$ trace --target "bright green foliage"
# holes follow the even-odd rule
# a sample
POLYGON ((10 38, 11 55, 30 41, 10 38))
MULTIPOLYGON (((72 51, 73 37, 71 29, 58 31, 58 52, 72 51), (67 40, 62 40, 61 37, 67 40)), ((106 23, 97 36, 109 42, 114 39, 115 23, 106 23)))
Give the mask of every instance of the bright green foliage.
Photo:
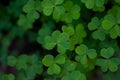
POLYGON ((63 25, 62 27, 62 31, 65 32, 70 36, 74 35, 75 32, 73 26, 71 25, 67 26, 63 25))
POLYGON ((58 19, 59 19, 64 12, 65 12, 64 7, 60 4, 63 4, 64 0, 43 0, 42 3, 43 8, 43 12, 46 16, 50 16, 53 12, 53 18, 58 19))
POLYGON ((52 75, 55 74, 60 74, 61 70, 61 68, 62 67, 58 66, 65 63, 65 56, 63 55, 57 55, 55 58, 51 55, 48 55, 44 56, 44 57, 42 61, 43 64, 48 67, 47 73, 52 75))
POLYGON ((101 56, 107 59, 108 58, 112 57, 114 53, 114 49, 110 47, 106 49, 104 48, 102 49, 100 53, 101 53, 101 56))
POLYGON ((70 44, 69 43, 68 41, 69 37, 67 33, 62 33, 59 31, 54 31, 52 34, 52 36, 47 36, 45 39, 45 48, 49 50, 53 49, 57 44, 57 51, 60 53, 65 53, 66 50, 69 49, 70 44))
POLYGON ((105 40, 105 34, 108 32, 104 32, 106 31, 101 27, 101 19, 100 21, 97 17, 93 17, 91 21, 88 25, 89 30, 94 31, 92 34, 92 36, 94 39, 98 39, 102 41, 105 40))
POLYGON ((38 32, 37 42, 41 44, 42 44, 43 48, 45 45, 44 46, 45 43, 45 37, 51 34, 52 32, 53 27, 54 29, 54 24, 52 22, 48 22, 47 24, 46 22, 38 32))
POLYGON ((78 24, 75 26, 75 30, 72 25, 66 26, 62 26, 62 31, 68 34, 70 37, 69 41, 70 45, 70 50, 73 50, 75 45, 78 44, 82 43, 84 38, 88 35, 87 34, 85 30, 83 25, 82 24, 78 24))
POLYGON ((103 21, 102 20, 102 25, 105 30, 108 30, 112 28, 115 24, 116 23, 115 20, 114 16, 110 15, 106 15, 103 21))
POLYGON ((77 54, 76 59, 78 62, 79 60, 81 64, 87 64, 88 60, 88 59, 92 59, 96 58, 97 54, 95 49, 88 49, 88 47, 86 45, 82 44, 81 45, 76 47, 75 51, 77 54))
POLYGON ((80 15, 80 5, 79 7, 76 3, 75 6, 72 1, 66 1, 63 5, 65 9, 65 13, 61 16, 61 20, 67 23, 71 23, 74 19, 75 20, 79 19, 80 15))
POLYGON ((80 71, 73 71, 70 73, 68 73, 64 76, 63 76, 62 80, 86 80, 86 78, 84 74, 79 72, 80 71))
POLYGON ((118 38, 116 37, 120 36, 120 25, 119 27, 120 21, 120 14, 119 16, 120 13, 119 8, 114 9, 114 6, 113 8, 115 13, 111 13, 112 9, 107 13, 109 14, 105 16, 102 22, 102 26, 105 30, 109 30, 110 37, 113 39, 118 38))
POLYGON ((15 80, 15 76, 12 74, 7 74, 9 75, 5 74, 7 75, 3 75, 2 80, 15 80))
POLYGON ((104 59, 98 59, 96 63, 96 65, 100 66, 103 72, 105 72, 109 69, 112 73, 113 72, 117 71, 118 67, 118 66, 120 63, 119 58, 111 58, 113 55, 115 53, 113 48, 109 47, 108 48, 104 48, 100 50, 102 51, 100 53, 103 58, 106 58, 104 59))

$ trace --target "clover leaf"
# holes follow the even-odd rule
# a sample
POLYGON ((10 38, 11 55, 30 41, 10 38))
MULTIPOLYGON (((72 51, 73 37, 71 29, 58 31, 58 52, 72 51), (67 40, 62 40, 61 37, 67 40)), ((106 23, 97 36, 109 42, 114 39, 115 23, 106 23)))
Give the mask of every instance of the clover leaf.
POLYGON ((29 20, 33 21, 39 18, 39 13, 36 11, 41 11, 42 6, 41 8, 40 4, 41 6, 41 2, 37 0, 36 1, 32 0, 29 0, 23 8, 23 10, 26 14, 27 12, 27 18, 28 16, 29 20))
POLYGON ((91 21, 88 25, 88 29, 95 32, 92 33, 92 37, 95 39, 98 39, 102 41, 105 40, 105 36, 107 33, 101 26, 101 19, 100 21, 97 17, 93 17, 91 21))
POLYGON ((72 72, 67 74, 64 76, 63 76, 61 80, 86 80, 86 78, 84 74, 76 70, 77 71, 72 71, 72 72))
POLYGON ((15 76, 12 74, 7 74, 9 75, 5 74, 7 75, 3 75, 2 80, 15 80, 15 76))
POLYGON ((40 45, 41 43, 43 48, 45 45, 45 37, 51 34, 54 27, 54 24, 52 22, 48 22, 48 23, 43 24, 42 28, 39 29, 38 34, 37 41, 40 45))
POLYGON ((61 21, 65 21, 67 23, 71 23, 73 19, 74 20, 77 20, 80 16, 80 6, 76 4, 74 5, 72 1, 66 1, 63 5, 65 9, 65 13, 61 16, 61 21))
POLYGON ((117 58, 110 58, 112 57, 114 53, 114 49, 111 47, 107 47, 109 48, 105 48, 101 49, 101 53, 100 51, 101 56, 105 59, 98 59, 96 63, 96 65, 100 66, 103 72, 105 72, 109 69, 111 72, 115 72, 118 68, 118 66, 120 63, 119 59, 117 58))
POLYGON ((76 67, 76 66, 75 62, 68 60, 67 60, 64 65, 64 69, 68 71, 74 71, 76 67))
POLYGON ((82 44, 81 45, 76 47, 75 51, 77 54, 76 59, 75 57, 76 60, 81 62, 81 64, 87 64, 89 58, 90 59, 94 59, 97 55, 96 50, 94 49, 88 49, 88 47, 86 45, 82 44))
POLYGON ((105 30, 109 30, 110 29, 114 26, 116 22, 115 21, 115 17, 111 15, 106 15, 103 21, 102 20, 102 25, 105 30))
POLYGON ((24 15, 20 15, 18 22, 18 25, 24 29, 25 30, 31 29, 32 28, 32 24, 30 20, 24 15))
POLYGON ((53 12, 53 18, 55 19, 59 19, 60 17, 64 12, 65 11, 63 6, 60 5, 65 1, 63 0, 43 0, 42 3, 43 8, 43 12, 46 16, 50 16, 53 12))
POLYGON ((75 32, 73 26, 72 25, 68 25, 68 26, 63 25, 62 27, 62 31, 65 32, 70 36, 74 35, 75 32))
POLYGON ((113 14, 109 13, 109 14, 105 16, 102 22, 102 27, 106 30, 108 30, 111 38, 114 39, 118 37, 119 35, 120 37, 120 26, 119 28, 120 20, 119 21, 120 16, 119 15, 120 11, 116 10, 115 12, 117 13, 113 14))
POLYGON ((105 58, 109 58, 113 56, 114 52, 114 49, 110 47, 106 48, 108 49, 103 48, 100 53, 101 53, 101 56, 105 58))
POLYGON ((49 50, 53 49, 57 44, 57 51, 60 53, 65 53, 66 50, 69 49, 69 45, 70 46, 68 41, 69 37, 67 33, 62 33, 59 31, 54 31, 52 34, 52 36, 47 36, 45 39, 45 48, 49 50))
POLYGON ((47 67, 48 67, 47 73, 52 75, 55 74, 59 74, 61 71, 61 67, 58 65, 66 63, 65 62, 65 56, 63 55, 57 55, 55 58, 51 55, 45 55, 42 61, 43 64, 47 67))

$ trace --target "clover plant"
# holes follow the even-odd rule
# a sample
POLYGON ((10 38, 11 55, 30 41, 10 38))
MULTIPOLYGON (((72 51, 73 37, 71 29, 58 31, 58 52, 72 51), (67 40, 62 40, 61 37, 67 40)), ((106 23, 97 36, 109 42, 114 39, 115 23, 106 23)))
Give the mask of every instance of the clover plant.
POLYGON ((120 0, 6 0, 1 0, 0 3, 0 80, 119 80, 120 78, 120 20, 120 0))

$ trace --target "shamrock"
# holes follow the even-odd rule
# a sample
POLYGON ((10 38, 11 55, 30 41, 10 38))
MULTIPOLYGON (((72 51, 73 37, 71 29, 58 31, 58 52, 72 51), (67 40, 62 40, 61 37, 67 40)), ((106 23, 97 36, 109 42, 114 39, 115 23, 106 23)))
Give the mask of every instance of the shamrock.
POLYGON ((92 33, 92 37, 95 39, 98 39, 102 41, 105 40, 105 36, 107 33, 101 26, 101 19, 100 21, 97 17, 93 17, 91 21, 88 25, 88 29, 95 32, 92 33))
POLYGON ((81 45, 76 47, 75 51, 77 54, 76 59, 75 57, 76 60, 81 62, 81 64, 87 64, 88 60, 88 58, 93 59, 97 56, 96 50, 94 49, 88 49, 88 47, 86 45, 82 44, 81 45))
POLYGON ((112 14, 109 14, 104 17, 104 20, 102 21, 102 26, 105 30, 109 30, 110 36, 111 38, 115 39, 115 38, 117 38, 118 36, 120 36, 120 26, 119 25, 120 24, 120 19, 119 19, 120 17, 119 14, 120 14, 120 11, 118 13, 117 12, 115 16, 112 15, 112 14), (117 16, 115 17, 115 16, 117 16))
POLYGON ((64 8, 61 4, 65 1, 63 0, 43 0, 42 3, 43 8, 43 12, 46 16, 50 16, 53 12, 53 18, 58 19, 59 19, 61 15, 65 12, 64 8))
POLYGON ((80 15, 80 6, 76 4, 74 5, 72 1, 66 1, 63 5, 65 9, 65 13, 61 16, 61 20, 66 22, 67 23, 71 23, 73 21, 71 20, 75 20, 79 19, 80 15))
POLYGON ((70 44, 69 44, 68 40, 69 38, 68 34, 63 32, 62 34, 61 32, 56 30, 56 32, 55 30, 52 34, 52 36, 46 36, 45 41, 45 48, 49 50, 53 49, 57 44, 57 51, 60 53, 65 53, 66 50, 69 49, 70 44))
POLYGON ((42 3, 38 0, 34 1, 35 0, 29 0, 25 6, 24 5, 23 10, 26 14, 27 12, 27 18, 32 22, 37 19, 38 19, 40 15, 39 14, 37 11, 41 12, 42 8, 40 4, 42 3))
POLYGON ((96 61, 96 65, 100 66, 103 72, 105 72, 109 69, 111 72, 115 72, 118 68, 118 66, 120 63, 120 59, 116 58, 113 57, 112 59, 112 57, 115 52, 113 48, 111 47, 107 47, 109 48, 102 48, 100 52, 101 56, 105 59, 99 59, 96 61))
POLYGON ((62 26, 62 31, 66 33, 70 36, 69 40, 70 46, 70 50, 73 50, 75 45, 78 44, 82 43, 84 38, 85 38, 87 34, 85 30, 83 25, 82 24, 78 24, 75 26, 75 30, 74 27, 72 25, 64 26, 62 26))
POLYGON ((54 58, 53 56, 49 54, 50 55, 45 55, 43 59, 42 58, 42 63, 47 67, 48 67, 47 73, 52 75, 55 74, 59 74, 61 72, 61 68, 62 67, 58 66, 65 63, 65 56, 63 55, 58 55, 54 58))

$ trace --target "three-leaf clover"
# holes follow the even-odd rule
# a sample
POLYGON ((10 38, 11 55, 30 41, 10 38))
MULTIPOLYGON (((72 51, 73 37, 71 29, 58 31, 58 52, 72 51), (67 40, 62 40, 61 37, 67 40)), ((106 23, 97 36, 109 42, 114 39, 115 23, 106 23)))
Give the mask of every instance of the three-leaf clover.
POLYGON ((88 25, 88 29, 95 32, 92 33, 92 37, 95 39, 98 39, 102 41, 105 40, 105 36, 107 33, 101 26, 101 19, 100 21, 97 17, 93 17, 91 21, 88 25))
POLYGON ((73 71, 70 73, 68 73, 64 76, 63 76, 61 80, 86 80, 86 78, 84 74, 79 71, 75 70, 77 71, 73 71))
POLYGON ((42 9, 41 2, 39 0, 33 1, 35 0, 29 0, 25 6, 24 5, 23 10, 26 14, 27 12, 27 18, 32 22, 37 19, 38 19, 40 15, 39 16, 38 10, 40 13, 42 9))
POLYGON ((79 60, 81 64, 87 64, 88 60, 88 59, 92 59, 96 58, 97 54, 95 49, 88 49, 88 47, 86 45, 82 44, 81 45, 76 47, 75 51, 77 54, 76 58, 75 58, 78 62, 79 60))
POLYGON ((120 14, 120 10, 119 12, 118 11, 114 17, 112 14, 109 14, 105 16, 103 21, 102 22, 102 26, 105 30, 109 30, 110 36, 110 37, 114 39, 118 37, 119 35, 120 37, 120 25, 119 27, 120 22, 119 18, 120 18, 119 14, 120 14), (115 18, 115 16, 116 16, 116 17, 115 18))
POLYGON ((73 50, 76 44, 78 44, 82 43, 84 38, 85 38, 87 34, 85 30, 83 25, 82 24, 78 24, 75 26, 75 30, 72 25, 70 25, 67 27, 63 26, 62 28, 63 32, 65 32, 70 36, 69 40, 70 46, 70 50, 73 50))
POLYGON ((48 23, 43 24, 42 28, 39 29, 38 34, 37 41, 40 45, 41 43, 44 48, 45 44, 45 37, 51 34, 54 27, 54 24, 52 22, 48 22, 48 23))
POLYGON ((22 14, 22 15, 19 16, 18 25, 24 29, 25 30, 31 29, 32 27, 32 23, 31 22, 28 18, 28 17, 22 14))
POLYGON ((58 19, 59 19, 61 15, 65 12, 64 7, 60 4, 63 4, 64 0, 43 0, 42 3, 43 8, 43 12, 46 16, 50 16, 53 12, 53 18, 58 19))
POLYGON ((96 65, 100 66, 103 72, 105 72, 109 69, 111 72, 115 72, 118 68, 119 63, 120 65, 120 60, 117 58, 111 58, 115 52, 113 48, 111 47, 107 47, 109 48, 102 48, 100 52, 101 56, 105 59, 98 59, 96 63, 96 65))
POLYGON ((63 5, 65 9, 65 13, 61 16, 61 20, 66 22, 67 23, 71 23, 73 19, 75 20, 79 19, 80 15, 80 6, 76 4, 74 5, 72 1, 66 1, 63 5))
POLYGON ((61 72, 61 68, 62 67, 58 66, 65 63, 65 56, 63 55, 57 55, 55 58, 51 55, 45 55, 43 59, 42 58, 42 63, 47 67, 48 67, 47 73, 52 75, 55 74, 59 74, 61 72))
POLYGON ((65 53, 68 48, 69 50, 70 45, 68 41, 69 37, 68 34, 63 32, 62 34, 61 32, 56 30, 56 32, 55 30, 52 34, 52 36, 47 36, 45 39, 45 48, 49 50, 53 49, 57 44, 57 50, 59 53, 63 53, 64 54, 65 53))

